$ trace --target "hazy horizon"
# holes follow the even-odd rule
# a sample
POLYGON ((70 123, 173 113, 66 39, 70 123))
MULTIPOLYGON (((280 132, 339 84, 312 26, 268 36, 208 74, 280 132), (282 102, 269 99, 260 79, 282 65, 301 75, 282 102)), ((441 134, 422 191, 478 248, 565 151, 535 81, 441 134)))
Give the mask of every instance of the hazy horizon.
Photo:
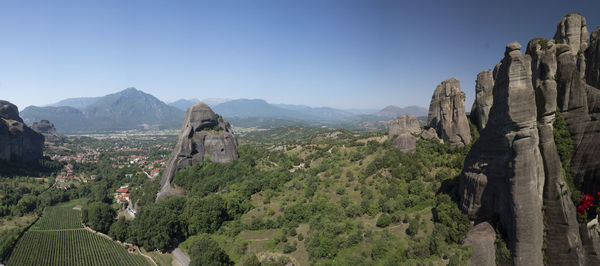
POLYGON ((68 98, 104 96, 133 86, 166 102, 195 98, 263 99, 273 104, 297 104, 318 107, 324 106, 342 109, 379 109, 389 105, 427 107, 437 84, 451 77, 458 78, 467 97, 465 105, 468 112, 473 101, 476 74, 483 70, 492 68, 503 57, 505 45, 516 40, 524 47, 530 39, 540 36, 552 38, 559 20, 569 12, 580 12, 587 20, 588 31, 592 32, 600 24, 599 1, 545 1, 543 5, 522 1, 505 1, 498 3, 475 1, 446 2, 426 1, 412 3, 383 1, 265 1, 176 2, 120 1, 85 2, 75 1, 25 1, 0 3, 0 33, 3 37, 0 49, 0 99, 11 101, 21 110, 30 105, 44 106, 68 98))

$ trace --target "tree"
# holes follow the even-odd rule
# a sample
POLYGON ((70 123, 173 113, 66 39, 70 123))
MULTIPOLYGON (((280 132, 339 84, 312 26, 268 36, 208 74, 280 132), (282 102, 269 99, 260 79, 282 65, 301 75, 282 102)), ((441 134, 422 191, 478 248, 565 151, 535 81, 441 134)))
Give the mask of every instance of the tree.
POLYGON ((124 242, 128 239, 129 235, 129 223, 125 218, 124 216, 121 216, 118 220, 111 225, 109 232, 109 236, 114 239, 119 241, 124 242))
POLYGON ((204 234, 200 234, 192 240, 192 242, 189 247, 189 249, 191 260, 190 265, 206 265, 210 266, 215 265, 233 265, 233 263, 223 249, 219 246, 217 242, 212 239, 209 235, 204 234))
POLYGON ((92 202, 88 207, 83 210, 82 217, 83 222, 91 228, 104 233, 108 232, 116 214, 115 210, 108 204, 101 202, 92 202))
POLYGON ((377 219, 376 226, 378 227, 382 227, 380 228, 386 227, 390 225, 392 221, 391 216, 385 213, 384 213, 377 219))
POLYGON ((147 250, 153 250, 158 249, 163 250, 167 250, 175 239, 183 239, 185 223, 181 220, 181 216, 186 200, 184 197, 170 196, 159 202, 147 205, 141 208, 137 214, 130 227, 130 235, 133 242, 138 245, 142 246, 147 250))

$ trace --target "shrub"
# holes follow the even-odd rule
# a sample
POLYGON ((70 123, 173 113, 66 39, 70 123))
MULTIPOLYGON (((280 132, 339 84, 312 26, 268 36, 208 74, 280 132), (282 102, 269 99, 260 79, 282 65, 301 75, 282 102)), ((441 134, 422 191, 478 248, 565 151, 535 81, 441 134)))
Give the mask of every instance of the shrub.
POLYGON ((384 214, 380 215, 378 219, 377 218, 376 226, 381 228, 389 226, 391 224, 392 220, 390 215, 386 213, 382 213, 384 214))

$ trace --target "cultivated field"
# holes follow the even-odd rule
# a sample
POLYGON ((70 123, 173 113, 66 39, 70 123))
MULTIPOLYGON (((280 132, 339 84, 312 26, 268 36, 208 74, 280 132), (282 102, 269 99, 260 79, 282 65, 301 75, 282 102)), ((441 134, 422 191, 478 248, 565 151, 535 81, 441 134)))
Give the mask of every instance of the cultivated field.
POLYGON ((81 224, 80 211, 72 210, 73 204, 66 204, 47 208, 44 214, 18 242, 6 264, 11 265, 150 265, 150 261, 141 255, 128 253, 124 247, 104 237, 95 234, 83 228, 81 224))

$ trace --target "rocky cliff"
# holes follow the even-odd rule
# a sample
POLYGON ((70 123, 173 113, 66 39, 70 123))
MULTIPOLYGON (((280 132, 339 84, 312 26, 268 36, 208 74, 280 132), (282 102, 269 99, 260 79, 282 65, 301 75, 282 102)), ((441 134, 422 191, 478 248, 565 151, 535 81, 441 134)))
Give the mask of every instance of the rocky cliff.
MULTIPOLYGON (((507 46, 505 57, 494 69, 493 103, 490 110, 488 123, 466 158, 458 189, 461 207, 475 223, 491 222, 503 230, 512 254, 512 262, 516 265, 599 265, 600 241, 595 227, 577 222, 577 215, 564 177, 560 159, 554 139, 553 125, 557 108, 564 115, 575 149, 569 168, 576 173, 575 187, 593 195, 600 190, 600 163, 597 159, 600 153, 600 90, 590 85, 598 83, 598 30, 592 34, 592 41, 588 48, 588 34, 585 18, 572 12, 559 22, 554 39, 536 38, 528 43, 525 55, 521 54, 521 46, 513 42, 507 46)), ((489 246, 473 244, 484 234, 485 230, 479 230, 467 239, 474 249, 474 261, 493 264, 494 258, 490 257, 489 246)), ((592 209, 588 214, 588 219, 595 219, 596 213, 592 209)))
POLYGON ((24 161, 32 161, 41 158, 43 154, 44 136, 36 132, 23 123, 23 121, 19 115, 18 108, 13 104, 9 102, 0 100, 0 159, 4 160, 8 160, 13 157, 17 157, 24 161))
POLYGON ((440 139, 453 145, 458 146, 466 145, 471 143, 471 138, 470 129, 464 108, 465 94, 460 89, 460 81, 454 78, 441 82, 436 88, 432 97, 429 108, 428 122, 428 126, 435 129, 440 139))
POLYGON ((477 75, 476 84, 475 88, 476 92, 475 100, 472 107, 470 115, 471 121, 476 125, 479 130, 482 130, 486 125, 488 120, 490 108, 491 108, 493 100, 492 89, 493 91, 494 81, 492 71, 486 70, 481 72, 477 75))
POLYGON ((418 121, 414 115, 404 115, 391 121, 389 126, 388 139, 393 141, 391 146, 404 152, 411 152, 416 150, 416 144, 417 138, 414 136, 422 132, 422 130, 418 121))
POLYGON ((178 170, 202 161, 208 157, 212 162, 229 162, 238 159, 237 142, 231 128, 230 124, 221 117, 217 115, 206 104, 200 103, 188 108, 179 136, 178 142, 168 162, 167 168, 164 170, 161 181, 161 189, 157 196, 156 201, 160 200, 171 194, 171 183, 178 170))
POLYGON ((61 143, 64 141, 62 137, 57 133, 54 124, 47 120, 42 120, 38 122, 34 122, 31 126, 32 129, 41 134, 44 136, 46 141, 56 143, 61 143))
POLYGON ((542 250, 543 239, 542 196, 544 181, 544 173, 540 151, 538 147, 539 141, 536 119, 536 107, 529 102, 534 98, 534 92, 532 87, 530 57, 521 53, 519 43, 511 43, 506 48, 505 56, 499 67, 493 91, 493 104, 490 110, 489 120, 479 139, 474 144, 466 159, 459 187, 459 195, 461 199, 461 208, 475 221, 491 221, 497 216, 509 240, 508 245, 512 252, 514 265, 541 265, 543 261, 542 250))

